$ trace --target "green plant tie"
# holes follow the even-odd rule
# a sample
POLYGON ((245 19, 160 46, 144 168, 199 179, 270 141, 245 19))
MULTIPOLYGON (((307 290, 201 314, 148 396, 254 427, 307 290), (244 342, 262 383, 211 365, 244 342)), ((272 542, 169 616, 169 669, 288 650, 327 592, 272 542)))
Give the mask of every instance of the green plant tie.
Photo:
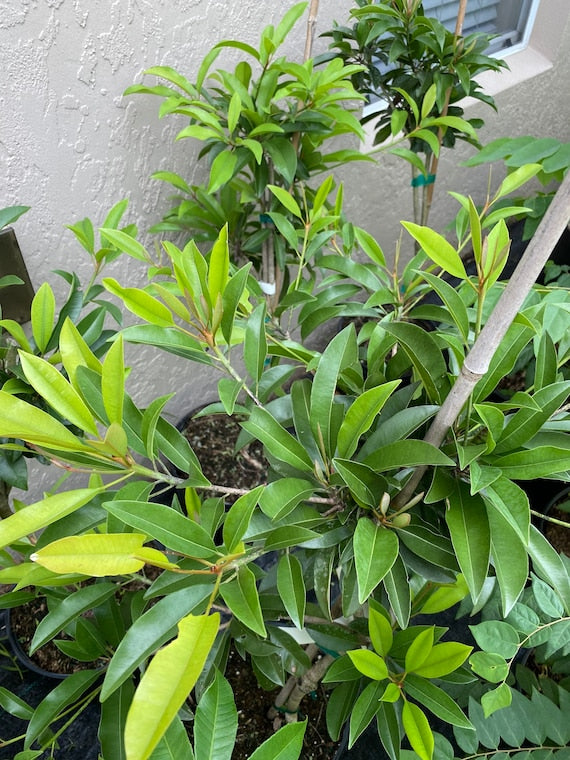
POLYGON ((337 652, 330 650, 329 650, 322 646, 319 646, 319 649, 326 654, 330 655, 331 656, 336 659, 340 657, 341 655, 337 652))
POLYGON ((422 175, 415 176, 411 181, 411 186, 416 187, 429 185, 435 183, 436 178, 436 174, 422 175))
POLYGON ((275 704, 273 706, 276 711, 280 713, 294 714, 298 714, 300 712, 297 710, 290 710, 282 706, 279 706, 275 704))
POLYGON ((259 216, 260 221, 262 224, 266 224, 273 225, 273 221, 269 214, 263 213, 262 212, 259 216))

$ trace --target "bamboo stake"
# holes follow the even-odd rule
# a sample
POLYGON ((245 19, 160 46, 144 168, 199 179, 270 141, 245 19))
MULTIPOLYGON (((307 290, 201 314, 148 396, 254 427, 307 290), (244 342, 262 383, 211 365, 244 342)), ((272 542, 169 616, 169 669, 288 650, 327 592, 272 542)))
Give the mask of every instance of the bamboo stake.
MULTIPOLYGON (((473 391, 475 385, 487 372, 492 358, 549 257, 570 219, 570 172, 568 172, 543 218, 504 291, 465 360, 459 376, 436 416, 424 439, 428 443, 439 447, 473 391)), ((423 466, 416 469, 393 503, 399 508, 408 502, 427 468, 423 466)))

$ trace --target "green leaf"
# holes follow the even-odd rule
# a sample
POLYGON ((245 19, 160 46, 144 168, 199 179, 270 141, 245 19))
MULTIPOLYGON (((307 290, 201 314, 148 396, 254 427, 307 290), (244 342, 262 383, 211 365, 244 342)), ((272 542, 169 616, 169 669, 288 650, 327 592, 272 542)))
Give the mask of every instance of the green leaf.
POLYGON ((307 721, 288 724, 282 727, 273 735, 259 746, 250 756, 249 760, 298 760, 302 751, 303 745, 303 739, 307 723, 307 721))
POLYGON ((356 669, 361 673, 367 677, 374 680, 380 681, 388 678, 388 670, 385 662, 383 658, 374 652, 364 649, 347 651, 347 653, 356 669))
POLYGON ((91 670, 82 670, 71 675, 50 691, 37 707, 27 727, 24 745, 25 749, 29 749, 32 744, 66 708, 81 698, 100 676, 100 672, 91 670))
POLYGON ((0 547, 7 546, 26 536, 44 528, 80 508, 92 500, 98 494, 105 489, 84 488, 60 493, 47 497, 16 512, 7 518, 0 521, 0 547))
POLYGON ((267 187, 275 196, 279 201, 288 211, 301 220, 303 220, 303 216, 299 207, 295 199, 288 191, 281 187, 269 184, 267 187))
POLYGON ((61 631, 73 620, 88 610, 102 604, 114 594, 116 590, 115 584, 108 582, 94 584, 90 586, 85 586, 69 595, 62 600, 38 623, 30 645, 30 653, 34 652, 61 631))
POLYGON ((204 558, 211 558, 216 551, 212 539, 202 526, 176 511, 161 504, 149 502, 123 500, 107 501, 104 506, 111 514, 134 528, 159 541, 172 550, 188 556, 204 558))
POLYGON ((14 223, 17 219, 31 208, 27 206, 19 206, 16 205, 0 209, 0 230, 7 226, 14 223))
POLYGON ((467 275, 463 263, 459 254, 453 246, 441 235, 429 227, 423 226, 410 222, 402 222, 402 224, 409 233, 419 244, 428 256, 442 269, 448 273, 463 280, 467 279, 467 275))
POLYGON ((216 671, 214 679, 200 699, 195 711, 194 728, 194 745, 196 760, 230 760, 237 732, 238 716, 231 687, 227 680, 222 676, 220 672, 216 671))
POLYGON ((174 322, 172 314, 168 308, 160 301, 142 289, 125 287, 121 286, 117 281, 112 278, 103 278, 103 286, 111 293, 121 299, 126 308, 134 314, 150 324, 162 327, 167 327, 174 326, 174 322))
POLYGON ((402 710, 402 721, 404 730, 412 748, 422 760, 432 760, 434 747, 434 737, 426 717, 422 710, 416 704, 405 701, 402 710))
POLYGON ((481 704, 485 717, 486 718, 498 710, 511 705, 512 701, 512 693, 510 688, 506 683, 502 683, 492 691, 489 691, 482 695, 481 700, 481 704))
POLYGON ((376 524, 369 517, 363 517, 358 520, 353 539, 355 562, 359 593, 359 603, 364 603, 388 572, 396 560, 398 553, 398 538, 394 532, 376 524))
POLYGON ((411 610, 411 591, 406 566, 399 555, 395 562, 384 578, 383 582, 390 604, 393 613, 401 628, 403 629, 407 628, 409 622, 411 610))
POLYGON ((433 650, 434 640, 434 627, 429 627, 419 631, 408 647, 405 657, 405 668, 407 672, 411 671, 415 671, 423 665, 433 650))
POLYGON ((510 659, 515 655, 519 648, 519 636, 516 630, 505 621, 489 620, 469 627, 479 647, 483 650, 501 655, 504 659, 510 659))
POLYGON ((421 379, 425 387, 428 397, 432 403, 441 403, 442 394, 447 384, 447 366, 441 350, 432 335, 416 325, 409 323, 393 323, 383 323, 384 330, 396 338, 414 366, 414 370, 421 379))
MULTIPOLYGON (((547 540, 535 527, 531 526, 529 549, 529 554, 532 560, 534 572, 546 582, 550 584, 562 600, 567 615, 570 614, 570 580, 566 566, 560 556, 547 540)), ((3 520, 0 524, 0 531, 2 526, 3 520)))
POLYGON ((17 695, 11 692, 6 687, 0 687, 0 707, 6 712, 23 720, 28 720, 32 717, 34 710, 17 695))
POLYGON ((469 318, 466 306, 463 300, 455 288, 444 280, 428 272, 421 271, 421 276, 428 282, 431 287, 440 297, 447 308, 449 315, 458 329, 463 339, 466 343, 469 335, 469 318))
POLYGON ((379 737, 386 752, 391 760, 399 760, 400 756, 400 746, 401 740, 399 723, 395 707, 393 703, 381 702, 379 710, 376 717, 379 737))
POLYGON ((226 223, 222 228, 212 248, 209 259, 208 276, 208 287, 211 303, 216 304, 219 295, 223 294, 228 281, 229 269, 228 228, 226 223))
POLYGON ((224 150, 218 154, 212 163, 210 171, 210 178, 207 190, 209 194, 215 193, 221 187, 229 182, 234 175, 237 164, 237 154, 228 150, 224 150))
POLYGON ((415 673, 426 678, 440 678, 451 673, 461 666, 470 655, 473 648, 464 644, 453 642, 445 642, 434 645, 427 657, 421 665, 421 666, 413 668, 415 673))
POLYGON ((470 658, 469 662, 474 672, 492 683, 498 683, 506 679, 509 671, 509 667, 505 659, 498 654, 486 652, 474 652, 470 658))
POLYGON ((142 551, 146 536, 134 533, 123 533, 121 534, 90 534, 78 536, 66 536, 43 547, 31 555, 31 560, 54 572, 60 574, 77 573, 99 577, 118 575, 138 572, 146 563, 137 557, 142 551))
POLYGON ((310 418, 311 426, 315 440, 323 442, 324 453, 331 458, 335 453, 337 433, 335 423, 335 396, 337 392, 337 384, 340 372, 356 360, 356 337, 353 325, 350 325, 332 339, 321 356, 313 381, 310 400, 310 418))
POLYGON ((503 197, 518 189, 520 187, 541 171, 541 165, 531 163, 523 166, 508 174, 501 184, 496 194, 495 198, 498 199, 503 197))
POLYGON ((223 528, 223 539, 228 553, 234 552, 241 541, 247 530, 255 507, 264 491, 264 486, 259 486, 240 496, 230 508, 225 517, 223 528))
POLYGON ((112 344, 105 357, 102 367, 102 377, 101 386, 104 406, 110 422, 122 425, 124 392, 125 372, 123 352, 123 340, 121 335, 119 334, 116 341, 112 344))
POLYGON ((349 408, 339 429, 337 441, 337 455, 342 458, 350 458, 357 448, 360 437, 369 430, 375 419, 391 394, 397 388, 401 381, 397 380, 368 389, 356 398, 349 408))
POLYGON ((244 362, 247 370, 255 383, 259 382, 263 373, 267 354, 267 342, 265 330, 266 306, 264 301, 259 305, 248 318, 245 332, 244 355, 244 362))
POLYGON ((435 715, 449 724, 469 729, 474 727, 459 707, 445 691, 428 680, 410 672, 406 677, 404 684, 405 692, 429 710, 435 715))
MULTIPOLYGON (((182 760, 195 760, 193 750, 185 727, 180 718, 176 717, 172 722, 160 741, 150 756, 150 760, 182 760)), ((108 760, 112 760, 111 756, 108 760)))
POLYGON ((47 348, 54 328, 55 310, 55 297, 51 288, 48 283, 43 283, 38 289, 32 301, 31 308, 31 316, 32 332, 34 340, 40 352, 44 353, 47 348))
POLYGON ((133 258, 148 264, 153 260, 151 258, 143 245, 130 235, 123 231, 110 228, 101 228, 100 231, 102 238, 106 239, 109 243, 133 258))
POLYGON ((306 595, 305 584, 303 574, 303 568, 299 560, 293 554, 284 554, 279 560, 277 568, 277 588, 282 601, 288 614, 296 627, 302 629, 304 625, 304 619, 306 600, 306 595))
POLYGON ((350 717, 349 738, 348 748, 352 748, 357 739, 363 732, 380 709, 382 703, 380 700, 385 690, 385 683, 382 681, 374 681, 365 687, 354 704, 350 717))
POLYGON ((376 449, 373 453, 367 456, 364 463, 378 472, 383 472, 387 470, 414 467, 421 465, 444 466, 455 466, 455 462, 433 445, 421 440, 402 440, 376 449))
POLYGON ((313 468, 312 461, 301 444, 286 430, 275 419, 267 410, 255 406, 248 420, 242 423, 242 427, 258 439, 265 446, 272 456, 304 472, 312 472, 313 468))
POLYGON ((370 467, 359 462, 334 458, 332 461, 335 470, 349 489, 351 494, 357 503, 363 506, 366 505, 373 508, 377 507, 382 494, 387 490, 387 482, 370 467))
POLYGON ((533 480, 563 473, 570 469, 570 453, 568 449, 551 446, 538 446, 534 448, 497 457, 493 459, 493 465, 501 469, 505 477, 512 480, 533 480))
POLYGON ((289 478, 285 477, 270 483, 266 486, 259 500, 259 506, 264 513, 273 520, 281 520, 293 511, 297 505, 304 501, 314 494, 315 488, 313 484, 306 480, 298 478, 289 478))
POLYGON ((58 414, 83 430, 98 437, 98 432, 96 424, 91 412, 81 397, 73 387, 56 368, 42 358, 20 351, 20 360, 25 374, 32 387, 39 393, 58 414))
POLYGON ((467 484, 459 481, 454 492, 450 495, 445 516, 459 565, 468 585, 473 599, 477 599, 483 587, 489 565, 491 540, 489 524, 483 500, 479 494, 471 495, 467 484))
POLYGON ((220 593, 226 604, 237 619, 253 631, 261 636, 267 636, 262 613, 254 573, 245 565, 241 565, 235 578, 221 585, 220 593))
POLYGON ((368 622, 370 639, 375 651, 383 657, 388 655, 392 646, 393 638, 393 633, 391 623, 387 617, 375 608, 371 599, 369 605, 369 618, 368 622))
POLYGON ((496 574, 500 589, 504 616, 508 615, 525 587, 528 577, 528 556, 525 544, 521 541, 519 533, 500 511, 496 509, 486 500, 487 513, 491 535, 491 550, 496 574))
POLYGON ((204 666, 209 652, 214 642, 219 626, 219 613, 207 616, 187 616, 180 621, 178 637, 156 654, 143 675, 134 695, 126 721, 125 732, 125 745, 127 757, 139 760, 147 760, 175 717, 197 680, 204 666))
POLYGON ((105 701, 140 667, 144 667, 148 658, 164 644, 175 635, 178 622, 185 616, 197 609, 211 595, 214 579, 212 578, 173 592, 158 601, 134 621, 121 640, 109 664, 101 692, 101 702, 105 701))
POLYGON ((107 760, 126 760, 123 733, 127 714, 134 692, 134 683, 130 680, 122 685, 108 700, 101 705, 101 716, 98 733, 101 750, 107 760))

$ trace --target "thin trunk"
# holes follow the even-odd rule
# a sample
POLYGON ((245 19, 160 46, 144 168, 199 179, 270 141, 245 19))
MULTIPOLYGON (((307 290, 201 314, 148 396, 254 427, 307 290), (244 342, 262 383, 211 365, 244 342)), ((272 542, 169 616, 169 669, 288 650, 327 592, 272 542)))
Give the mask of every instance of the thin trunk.
MULTIPOLYGON (((466 358, 458 378, 435 418, 424 439, 436 447, 440 447, 448 431, 454 423, 471 394, 476 384, 487 372, 492 358, 549 257, 570 219, 570 171, 560 187, 494 309, 466 358)), ((401 507, 410 500, 425 471, 426 467, 418 467, 394 501, 394 506, 401 507)))

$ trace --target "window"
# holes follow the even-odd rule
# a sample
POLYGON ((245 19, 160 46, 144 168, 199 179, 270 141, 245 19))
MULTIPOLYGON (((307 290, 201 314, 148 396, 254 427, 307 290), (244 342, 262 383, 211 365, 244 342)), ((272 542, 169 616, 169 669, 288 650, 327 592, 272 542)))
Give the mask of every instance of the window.
MULTIPOLYGON (((465 21, 463 27, 463 35, 480 32, 497 35, 488 50, 488 54, 502 55, 520 50, 528 43, 539 0, 468 0, 465 21)), ((436 18, 450 30, 454 31, 459 1, 455 0, 422 0, 425 16, 436 18)))

